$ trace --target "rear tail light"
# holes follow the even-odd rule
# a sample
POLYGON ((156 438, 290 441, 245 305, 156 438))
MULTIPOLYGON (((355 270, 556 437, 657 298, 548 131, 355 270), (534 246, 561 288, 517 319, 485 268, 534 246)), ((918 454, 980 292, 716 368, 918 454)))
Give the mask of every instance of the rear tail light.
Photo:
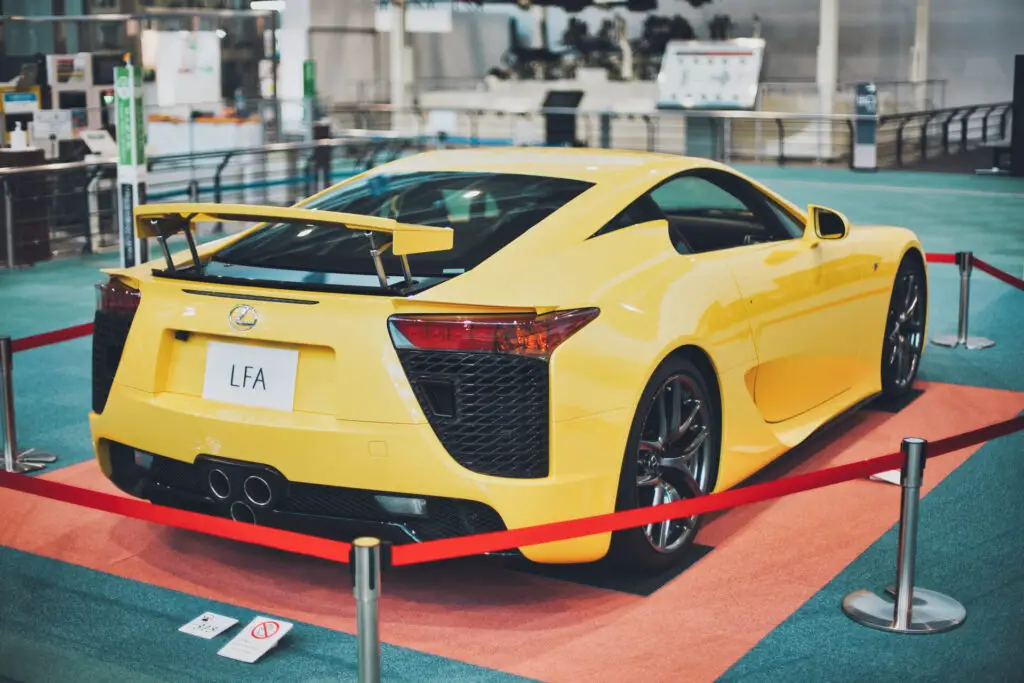
POLYGON ((120 279, 112 276, 105 282, 96 285, 97 295, 97 310, 101 312, 128 315, 134 314, 140 304, 140 292, 120 279))
POLYGON ((567 339, 598 316, 598 309, 588 308, 537 315, 526 314, 478 315, 394 315, 389 320, 389 329, 395 348, 448 351, 502 353, 544 358, 548 358, 555 349, 567 339))

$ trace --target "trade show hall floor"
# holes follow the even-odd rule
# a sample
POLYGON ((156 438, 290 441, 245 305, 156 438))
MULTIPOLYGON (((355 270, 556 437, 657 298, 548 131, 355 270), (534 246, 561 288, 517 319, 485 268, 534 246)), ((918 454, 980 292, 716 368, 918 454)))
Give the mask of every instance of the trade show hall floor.
MULTIPOLYGON (((968 621, 956 632, 928 637, 895 636, 856 626, 838 609, 843 595, 861 588, 878 589, 893 581, 899 489, 873 481, 855 481, 721 513, 709 521, 698 541, 712 550, 659 589, 647 595, 576 579, 566 580, 488 557, 389 570, 384 577, 382 603, 383 681, 629 681, 707 681, 1024 680, 1024 566, 1019 511, 1024 508, 1024 436, 1017 434, 928 462, 917 558, 919 585, 951 594, 967 605, 968 621)), ((0 490, 0 680, 31 681, 355 680, 354 608, 347 568, 0 490), (208 609, 241 620, 263 613, 295 622, 295 629, 261 662, 249 666, 215 655, 229 636, 207 641, 177 633, 177 628, 208 609)), ((919 396, 899 412, 867 408, 785 457, 759 478, 765 480, 892 452, 903 436, 938 438, 1006 419, 1024 411, 1023 293, 976 271, 971 300, 972 331, 997 340, 995 348, 972 352, 929 346, 922 368, 919 396)), ((746 167, 746 171, 798 202, 824 204, 846 212, 854 222, 903 224, 918 231, 928 252, 966 250, 1019 277, 1024 266, 1024 182, 1006 178, 890 172, 860 174, 833 169, 746 167)), ((15 355, 18 432, 22 444, 56 452, 61 460, 42 477, 114 493, 94 464, 89 444, 90 340, 79 339, 15 355)), ((0 277, 0 333, 18 337, 90 321, 97 270, 115 261, 108 255, 49 263, 0 277)), ((931 265, 931 333, 955 329, 958 277, 954 266, 931 265)))

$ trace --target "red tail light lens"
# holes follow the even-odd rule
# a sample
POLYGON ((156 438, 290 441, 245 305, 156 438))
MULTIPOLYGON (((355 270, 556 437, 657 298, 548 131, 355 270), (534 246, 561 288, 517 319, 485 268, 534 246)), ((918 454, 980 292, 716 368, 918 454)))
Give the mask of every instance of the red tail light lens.
POLYGON ((97 295, 97 310, 101 312, 128 315, 134 314, 140 304, 140 292, 116 277, 111 277, 105 282, 96 285, 97 295))
POLYGON ((396 315, 389 318, 389 329, 396 348, 449 351, 504 353, 547 358, 563 342, 595 318, 600 311, 591 308, 557 312, 538 316, 528 314, 447 316, 443 315, 396 315))

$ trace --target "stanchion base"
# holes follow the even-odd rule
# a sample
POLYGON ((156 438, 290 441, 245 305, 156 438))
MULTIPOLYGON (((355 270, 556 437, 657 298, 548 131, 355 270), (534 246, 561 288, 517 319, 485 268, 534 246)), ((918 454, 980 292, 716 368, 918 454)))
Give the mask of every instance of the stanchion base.
POLYGON ((26 449, 21 451, 17 454, 16 459, 26 463, 43 464, 55 463, 58 460, 56 456, 47 452, 35 449, 26 449))
MULTIPOLYGON (((910 623, 904 628, 897 627, 895 621, 895 603, 891 598, 880 596, 868 590, 862 590, 849 594, 843 601, 842 608, 845 614, 854 621, 864 626, 885 631, 910 634, 926 634, 946 632, 960 626, 966 618, 966 609, 955 599, 937 592, 915 587, 911 607, 910 623)), ((891 587, 886 591, 891 595, 892 591, 891 587)))
POLYGON ((4 467, 0 466, 0 471, 8 471, 15 474, 22 474, 39 471, 46 468, 45 464, 27 461, 15 460, 11 470, 6 470, 4 467))
POLYGON ((989 348, 995 345, 995 341, 982 337, 969 336, 966 341, 965 346, 968 350, 977 350, 989 348))
POLYGON ((57 461, 57 457, 47 452, 34 449, 26 449, 18 452, 14 458, 13 468, 10 472, 19 474, 38 471, 46 468, 47 464, 53 463, 57 461))
MULTIPOLYGON (((963 342, 963 346, 969 350, 977 350, 989 348, 995 345, 995 341, 982 337, 970 336, 963 342)), ((955 348, 960 345, 960 338, 956 335, 940 335, 930 339, 931 343, 942 347, 955 348)))
POLYGON ((934 337, 930 340, 932 344, 944 347, 953 348, 957 347, 960 342, 958 335, 940 335, 934 337))

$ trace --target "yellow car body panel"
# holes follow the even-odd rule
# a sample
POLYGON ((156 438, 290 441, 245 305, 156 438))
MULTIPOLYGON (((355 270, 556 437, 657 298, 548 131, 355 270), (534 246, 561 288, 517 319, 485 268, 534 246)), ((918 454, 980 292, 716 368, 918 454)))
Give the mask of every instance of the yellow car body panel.
MULTIPOLYGON (((435 152, 399 160, 370 171, 368 175, 408 171, 488 171, 582 179, 597 184, 465 274, 407 298, 261 289, 260 296, 319 302, 314 306, 259 302, 260 324, 247 332, 230 328, 226 316, 254 290, 239 285, 196 284, 218 297, 194 297, 181 282, 153 275, 157 263, 110 272, 140 290, 141 300, 104 410, 89 417, 97 456, 109 476, 109 442, 189 463, 202 454, 255 462, 277 468, 289 481, 477 501, 495 509, 509 529, 614 511, 627 438, 644 387, 660 363, 681 347, 697 349, 713 368, 721 405, 721 453, 716 490, 734 487, 838 415, 880 392, 881 345, 893 281, 902 257, 921 246, 912 232, 901 228, 854 226, 843 240, 804 238, 684 255, 667 243, 665 222, 655 221, 587 239, 635 198, 674 174, 704 167, 740 174, 710 160, 629 152, 511 149, 435 152), (546 478, 512 479, 473 473, 448 456, 408 384, 384 320, 396 313, 540 312, 586 307, 600 308, 600 315, 556 350, 550 360, 550 470, 546 478), (288 412, 203 400, 203 375, 209 341, 299 350, 294 409, 288 412), (176 330, 191 333, 187 342, 177 339, 176 330)), ((610 533, 521 549, 526 558, 541 562, 581 562, 599 559, 608 551, 610 533)), ((763 186, 745 179, 802 222, 807 214, 763 186)), ((239 234, 199 248, 204 257, 241 238, 239 234)), ((278 214, 269 206, 259 210, 269 220, 278 214)))

